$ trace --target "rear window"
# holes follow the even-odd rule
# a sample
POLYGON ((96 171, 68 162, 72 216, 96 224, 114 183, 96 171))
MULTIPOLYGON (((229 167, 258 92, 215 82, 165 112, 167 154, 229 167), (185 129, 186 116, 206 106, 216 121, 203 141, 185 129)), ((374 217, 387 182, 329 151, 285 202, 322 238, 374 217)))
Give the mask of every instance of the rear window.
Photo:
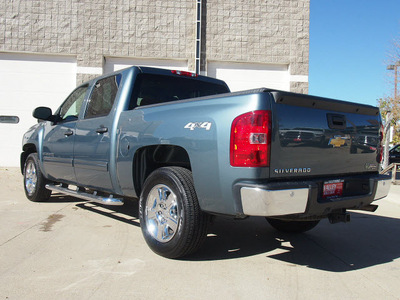
POLYGON ((225 86, 221 85, 183 77, 147 74, 138 74, 135 85, 130 104, 130 109, 140 106, 162 103, 198 97, 200 97, 230 92, 225 86))

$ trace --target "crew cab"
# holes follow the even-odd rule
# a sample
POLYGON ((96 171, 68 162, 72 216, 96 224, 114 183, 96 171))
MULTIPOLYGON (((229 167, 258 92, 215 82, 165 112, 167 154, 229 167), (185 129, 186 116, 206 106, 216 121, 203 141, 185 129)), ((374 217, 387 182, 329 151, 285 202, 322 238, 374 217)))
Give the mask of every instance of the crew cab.
POLYGON ((363 210, 374 211, 377 207, 373 202, 387 196, 391 179, 378 173, 382 155, 382 138, 380 113, 377 107, 263 88, 233 93, 223 81, 183 71, 167 70, 143 67, 131 67, 126 69, 94 79, 77 87, 54 113, 47 107, 39 107, 32 113, 40 122, 32 127, 23 137, 21 161, 26 197, 32 201, 47 201, 53 191, 108 205, 120 205, 131 199, 139 199, 140 223, 145 240, 153 251, 165 257, 176 258, 191 254, 197 250, 205 239, 210 216, 224 215, 239 219, 251 216, 263 216, 279 231, 304 232, 316 226, 321 219, 328 218, 333 223, 351 220, 347 210, 363 210), (368 151, 358 151, 362 136, 368 136, 368 151))

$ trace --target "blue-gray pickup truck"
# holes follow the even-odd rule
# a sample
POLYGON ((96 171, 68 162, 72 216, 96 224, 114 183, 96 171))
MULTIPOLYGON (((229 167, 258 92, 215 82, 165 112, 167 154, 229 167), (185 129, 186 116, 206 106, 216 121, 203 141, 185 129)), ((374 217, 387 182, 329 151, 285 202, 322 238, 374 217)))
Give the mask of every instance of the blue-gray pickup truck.
POLYGON ((371 203, 388 195, 391 179, 379 174, 382 151, 382 132, 380 112, 376 107, 263 88, 247 91, 232 93, 223 81, 182 71, 166 70, 143 67, 131 67, 117 72, 99 77, 76 88, 55 113, 45 107, 37 107, 32 115, 40 121, 23 136, 21 161, 26 197, 32 201, 47 201, 53 191, 108 205, 121 205, 129 199, 139 199, 140 223, 145 240, 153 251, 165 257, 178 258, 195 252, 206 238, 210 216, 225 215, 240 219, 250 216, 264 216, 276 230, 291 232, 303 232, 314 228, 322 218, 329 218, 331 223, 350 221, 348 210, 376 211, 377 205, 371 203))

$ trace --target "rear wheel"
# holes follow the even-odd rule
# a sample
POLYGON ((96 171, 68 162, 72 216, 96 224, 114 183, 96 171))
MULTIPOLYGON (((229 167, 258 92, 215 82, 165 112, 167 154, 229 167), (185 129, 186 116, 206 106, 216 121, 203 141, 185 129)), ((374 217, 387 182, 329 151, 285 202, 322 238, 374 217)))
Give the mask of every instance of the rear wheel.
POLYGON ((167 258, 179 258, 190 254, 196 251, 202 244, 206 236, 208 218, 207 214, 203 213, 200 208, 194 186, 191 172, 186 169, 178 167, 164 167, 156 170, 146 179, 139 203, 140 221, 142 232, 145 239, 150 248, 156 253, 167 258))
POLYGON ((317 226, 320 221, 319 220, 307 221, 289 221, 278 219, 270 218, 266 218, 270 225, 277 230, 282 232, 291 233, 300 233, 308 231, 312 229, 317 226))
POLYGON ((24 190, 27 198, 34 202, 38 202, 45 201, 49 199, 51 194, 51 191, 45 188, 46 181, 40 169, 38 157, 37 153, 31 153, 27 158, 24 165, 24 170, 23 174, 24 178, 24 190))

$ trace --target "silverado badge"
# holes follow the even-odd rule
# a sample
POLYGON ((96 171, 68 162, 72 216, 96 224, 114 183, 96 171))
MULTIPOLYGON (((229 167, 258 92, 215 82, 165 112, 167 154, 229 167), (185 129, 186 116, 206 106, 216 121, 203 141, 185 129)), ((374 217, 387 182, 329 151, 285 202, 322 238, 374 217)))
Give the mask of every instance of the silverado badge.
POLYGON ((277 174, 288 174, 307 173, 311 173, 311 168, 286 168, 282 169, 274 169, 274 173, 277 174))

